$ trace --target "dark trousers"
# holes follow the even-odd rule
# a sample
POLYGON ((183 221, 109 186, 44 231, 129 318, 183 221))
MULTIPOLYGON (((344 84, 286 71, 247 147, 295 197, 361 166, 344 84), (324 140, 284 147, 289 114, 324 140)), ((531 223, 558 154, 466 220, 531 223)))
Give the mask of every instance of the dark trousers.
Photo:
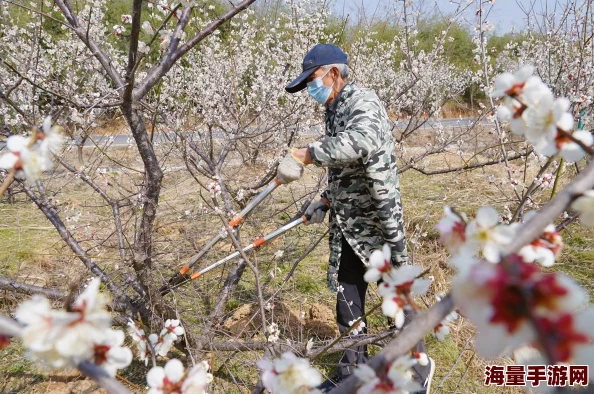
MULTIPOLYGON (((341 258, 338 274, 338 278, 339 290, 345 289, 337 293, 337 299, 336 308, 338 328, 341 334, 349 328, 349 322, 356 320, 362 316, 365 312, 365 299, 368 283, 363 280, 366 269, 364 265, 343 236, 341 258)), ((361 346, 345 351, 338 365, 338 376, 345 377, 353 373, 354 366, 360 363, 363 364, 368 361, 367 346, 361 346)), ((362 331, 366 333, 366 328, 362 331)))
MULTIPOLYGON (((365 312, 365 297, 368 285, 364 278, 366 268, 362 262, 352 249, 343 236, 341 258, 338 274, 339 291, 342 286, 343 291, 337 294, 336 310, 338 327, 341 334, 349 328, 349 322, 360 318, 365 312)), ((367 346, 360 346, 346 350, 339 362, 337 374, 339 378, 345 378, 352 374, 357 364, 363 364, 367 362, 368 358, 367 346)), ((424 385, 430 371, 430 366, 423 367, 419 365, 413 367, 414 375, 414 380, 423 385, 424 385)), ((426 352, 424 341, 422 339, 413 350, 417 352, 426 352)), ((405 309, 405 326, 410 322, 411 312, 405 309)), ((366 333, 368 329, 364 328, 363 332, 366 333)), ((417 393, 423 393, 426 391, 421 391, 417 393)))

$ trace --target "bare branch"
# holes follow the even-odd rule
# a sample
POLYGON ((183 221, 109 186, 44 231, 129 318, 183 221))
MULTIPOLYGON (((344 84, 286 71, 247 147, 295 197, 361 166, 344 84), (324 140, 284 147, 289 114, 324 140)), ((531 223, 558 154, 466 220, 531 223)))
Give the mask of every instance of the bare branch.
POLYGON ((22 333, 23 326, 21 324, 14 320, 5 316, 0 315, 0 333, 1 333, 10 337, 20 338, 22 333))
MULTIPOLYGON (((413 160, 408 164, 403 167, 399 172, 401 173, 409 169, 412 169, 421 173, 425 175, 434 175, 469 170, 488 166, 500 164, 504 160, 500 159, 479 163, 466 165, 454 168, 450 168, 435 170, 424 170, 424 169, 415 167, 413 160)), ((513 161, 525 157, 533 151, 529 151, 529 152, 516 155, 512 157, 508 157, 507 161, 513 161)))
POLYGON ((85 375, 95 381, 110 394, 131 394, 131 392, 119 382, 115 379, 108 375, 106 371, 100 368, 96 365, 90 362, 86 361, 82 361, 76 367, 85 375))
MULTIPOLYGON (((453 301, 451 295, 448 295, 426 312, 419 313, 415 317, 402 331, 397 337, 393 340, 376 356, 371 359, 367 364, 376 371, 383 369, 385 365, 400 356, 407 354, 411 348, 415 346, 424 336, 445 318, 454 308, 453 301)), ((357 389, 356 385, 357 379, 354 375, 344 381, 329 393, 339 394, 354 393, 357 389)))
POLYGON ((573 200, 594 187, 594 159, 589 164, 572 182, 561 191, 550 201, 528 222, 523 225, 518 231, 512 242, 508 247, 509 253, 515 253, 523 246, 533 241, 541 235, 544 228, 555 221, 566 209, 573 200))
POLYGON ((25 192, 30 199, 34 202, 56 229, 59 235, 72 250, 85 266, 105 284, 115 297, 116 300, 123 303, 128 306, 128 309, 134 312, 138 311, 146 315, 147 311, 143 306, 139 307, 133 304, 132 301, 114 281, 98 266, 94 263, 77 241, 67 229, 65 225, 52 208, 48 206, 37 196, 33 192, 29 187, 21 183, 25 192))
POLYGON ((49 289, 38 286, 28 284, 9 279, 4 277, 0 277, 0 290, 13 291, 29 295, 40 294, 46 296, 48 299, 60 301, 67 297, 67 292, 63 292, 55 289, 49 289))
POLYGON ((79 25, 75 12, 73 13, 69 3, 65 0, 56 0, 56 3, 72 27, 73 31, 86 46, 100 63, 107 73, 110 78, 117 88, 122 88, 125 84, 121 75, 114 65, 110 57, 96 42, 89 38, 85 28, 79 25))

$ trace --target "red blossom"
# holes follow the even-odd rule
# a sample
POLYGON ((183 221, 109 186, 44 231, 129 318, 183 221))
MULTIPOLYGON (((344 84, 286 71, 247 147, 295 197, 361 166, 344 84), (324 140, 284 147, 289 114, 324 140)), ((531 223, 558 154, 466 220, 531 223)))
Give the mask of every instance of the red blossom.
POLYGON ((529 280, 538 272, 538 268, 533 264, 524 263, 519 256, 514 256, 508 259, 508 265, 512 268, 507 268, 503 264, 499 264, 495 267, 496 273, 494 277, 485 284, 492 291, 491 301, 494 311, 493 315, 490 320, 491 323, 500 323, 505 325, 510 334, 516 331, 525 321, 530 310, 523 295, 525 283, 529 280), (514 274, 510 274, 509 270, 515 270, 514 274))
POLYGON ((414 279, 413 281, 409 281, 396 286, 395 287, 397 293, 402 294, 407 294, 411 292, 411 289, 414 282, 414 279))
POLYGON ((111 347, 107 345, 96 345, 98 344, 94 345, 94 354, 95 364, 100 365, 106 362, 107 360, 107 354, 111 347))
POLYGON ((452 232, 458 236, 461 240, 463 242, 467 241, 466 240, 466 222, 462 221, 457 221, 452 228, 452 232))
POLYGON ((10 341, 10 339, 8 336, 0 334, 0 350, 5 348, 9 345, 10 341))
POLYGON ((163 384, 162 389, 163 393, 168 394, 181 394, 182 392, 182 387, 183 379, 179 382, 175 383, 171 381, 166 377, 163 380, 163 384))
POLYGON ((499 323, 506 326, 509 334, 513 333, 530 317, 530 311, 541 307, 547 310, 556 310, 560 298, 568 295, 568 290, 559 283, 555 274, 543 274, 535 264, 526 263, 518 255, 509 257, 506 265, 502 264, 496 266, 496 275, 486 283, 491 290, 491 302, 494 312, 490 320, 491 323, 499 323))
POLYGON ((542 339, 548 343, 553 353, 551 356, 554 358, 553 362, 567 362, 572 358, 574 346, 579 345, 587 344, 589 340, 588 336, 582 332, 576 331, 574 324, 574 316, 569 313, 565 313, 557 317, 542 317, 536 318, 535 323, 541 334, 542 339))
POLYGON ((521 82, 515 83, 511 88, 504 92, 506 94, 512 97, 516 96, 522 93, 525 84, 525 80, 521 82))

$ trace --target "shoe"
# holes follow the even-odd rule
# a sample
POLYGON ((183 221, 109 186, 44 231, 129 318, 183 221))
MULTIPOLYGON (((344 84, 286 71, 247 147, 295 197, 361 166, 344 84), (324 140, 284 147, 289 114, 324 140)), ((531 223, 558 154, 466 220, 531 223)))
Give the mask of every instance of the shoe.
POLYGON ((339 383, 343 380, 343 378, 337 375, 334 376, 325 380, 322 384, 317 387, 322 393, 328 393, 333 389, 337 387, 339 383))
POLYGON ((413 381, 419 385, 421 389, 410 394, 430 394, 431 385, 436 366, 434 361, 432 358, 428 358, 428 364, 425 366, 418 365, 412 368, 413 374, 413 381))
POLYGON ((431 385, 432 381, 435 371, 436 367, 435 363, 433 359, 429 357, 429 360, 430 370, 426 380, 423 386, 426 390, 426 394, 430 394, 431 385))

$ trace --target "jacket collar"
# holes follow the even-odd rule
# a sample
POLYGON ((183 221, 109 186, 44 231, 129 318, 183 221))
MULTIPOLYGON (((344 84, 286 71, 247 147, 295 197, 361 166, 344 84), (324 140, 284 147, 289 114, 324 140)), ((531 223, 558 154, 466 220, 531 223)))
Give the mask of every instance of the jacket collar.
POLYGON ((335 100, 334 99, 333 103, 328 106, 327 107, 327 112, 329 112, 333 114, 335 113, 339 105, 345 101, 351 94, 354 89, 354 87, 353 83, 347 83, 339 93, 335 100))

